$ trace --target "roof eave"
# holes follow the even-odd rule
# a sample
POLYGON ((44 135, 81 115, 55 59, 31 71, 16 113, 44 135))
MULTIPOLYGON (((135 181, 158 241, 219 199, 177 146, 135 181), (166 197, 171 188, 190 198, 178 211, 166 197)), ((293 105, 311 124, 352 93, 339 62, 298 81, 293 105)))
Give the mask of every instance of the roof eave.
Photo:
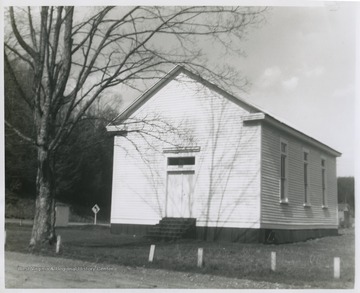
POLYGON ((133 111, 137 109, 139 105, 149 98, 155 93, 157 92, 157 90, 171 80, 171 77, 173 77, 180 73, 183 69, 180 65, 177 65, 171 70, 162 78, 137 98, 111 122, 106 126, 110 126, 115 124, 112 123, 117 120, 117 123, 126 119, 130 116, 133 111))
POLYGON ((302 140, 307 142, 309 144, 321 149, 327 153, 337 157, 341 157, 341 153, 321 142, 313 138, 294 128, 284 123, 265 113, 253 113, 255 114, 250 114, 244 117, 243 120, 245 122, 253 122, 257 121, 264 122, 277 128, 278 129, 283 131, 302 140))
POLYGON ((225 96, 229 99, 236 103, 241 103, 242 106, 246 107, 249 111, 254 112, 261 112, 262 110, 257 106, 253 105, 246 101, 234 96, 218 86, 204 79, 200 76, 194 73, 180 65, 177 65, 171 70, 162 78, 137 98, 124 110, 111 122, 107 126, 114 125, 114 120, 118 123, 128 118, 140 105, 146 101, 161 88, 169 82, 175 77, 181 73, 183 73, 187 75, 191 78, 197 81, 221 94, 225 96))

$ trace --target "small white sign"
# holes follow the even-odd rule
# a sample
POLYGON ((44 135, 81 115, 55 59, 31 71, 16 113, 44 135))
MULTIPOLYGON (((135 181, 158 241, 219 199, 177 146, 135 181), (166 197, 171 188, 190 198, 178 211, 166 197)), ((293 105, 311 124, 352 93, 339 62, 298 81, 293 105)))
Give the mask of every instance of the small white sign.
POLYGON ((92 211, 96 214, 98 213, 100 209, 98 205, 96 204, 92 207, 92 211))
POLYGON ((92 207, 92 211, 94 212, 94 225, 96 225, 97 221, 97 213, 98 213, 100 209, 98 205, 96 204, 92 207))

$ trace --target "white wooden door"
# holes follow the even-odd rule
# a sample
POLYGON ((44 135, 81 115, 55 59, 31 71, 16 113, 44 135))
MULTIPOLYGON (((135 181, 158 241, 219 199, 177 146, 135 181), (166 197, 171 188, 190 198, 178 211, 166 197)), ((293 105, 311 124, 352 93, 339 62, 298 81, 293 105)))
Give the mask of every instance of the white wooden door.
POLYGON ((194 172, 192 171, 182 172, 169 172, 167 179, 167 217, 180 217, 187 218, 192 216, 193 198, 193 184, 194 172))

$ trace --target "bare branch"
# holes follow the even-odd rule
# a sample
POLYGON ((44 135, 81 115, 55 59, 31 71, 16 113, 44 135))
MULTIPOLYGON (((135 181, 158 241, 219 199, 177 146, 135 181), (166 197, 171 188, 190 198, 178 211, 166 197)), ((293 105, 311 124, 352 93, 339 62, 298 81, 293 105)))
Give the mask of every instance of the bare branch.
POLYGON ((5 48, 9 49, 12 52, 18 57, 24 61, 29 65, 30 65, 31 68, 34 69, 34 64, 30 61, 32 60, 28 59, 21 54, 14 48, 10 46, 10 45, 5 42, 4 44, 5 48))
POLYGON ((5 119, 5 125, 7 126, 14 132, 22 139, 34 145, 36 145, 36 142, 31 138, 25 135, 20 131, 13 126, 7 121, 5 119))
POLYGON ((85 32, 85 36, 81 42, 74 48, 73 48, 71 53, 73 54, 81 48, 88 41, 90 37, 93 37, 99 24, 100 24, 103 19, 114 7, 106 7, 105 9, 101 11, 97 14, 90 18, 89 20, 85 21, 78 26, 78 28, 74 29, 73 33, 73 37, 77 32, 78 34, 79 30, 86 26, 88 24, 92 22, 93 22, 92 26, 90 30, 85 32))
MULTIPOLYGON (((184 65, 198 73, 205 73, 226 87, 232 76, 212 70, 205 66, 201 50, 197 49, 196 36, 211 36, 226 48, 231 49, 226 39, 231 35, 241 38, 246 27, 256 23, 262 9, 256 11, 246 8, 193 6, 195 7, 133 7, 123 13, 119 19, 113 18, 110 12, 115 12, 115 7, 107 7, 74 26, 73 22, 74 8, 65 8, 66 16, 62 17, 62 7, 57 8, 57 17, 53 17, 54 8, 42 8, 37 61, 34 80, 36 106, 40 107, 40 115, 51 115, 50 122, 57 126, 50 144, 52 148, 58 147, 62 140, 70 134, 74 126, 107 88, 122 84, 135 88, 139 86, 134 82, 159 78, 159 74, 166 71, 166 66, 174 63, 184 65), (165 46, 164 49, 157 45, 157 36, 168 36, 172 36, 170 40, 175 42, 173 46, 165 46), (69 84, 70 74, 74 75, 72 89, 65 95, 65 91, 69 84), (44 70, 42 64, 45 59, 47 64, 44 70)), ((13 30, 21 46, 30 54, 31 50, 21 43, 20 36, 15 21, 14 10, 10 9, 13 30)), ((32 21, 31 10, 27 9, 31 35, 34 44, 36 38, 32 21)), ((17 55, 22 55, 14 49, 7 48, 17 55)))
POLYGON ((25 42, 17 28, 13 7, 10 7, 9 12, 10 10, 10 16, 12 29, 17 40, 21 47, 31 56, 35 59, 36 57, 36 52, 25 42))
POLYGON ((36 52, 37 49, 36 33, 35 31, 32 20, 31 8, 29 6, 28 9, 28 17, 30 33, 32 42, 36 52))

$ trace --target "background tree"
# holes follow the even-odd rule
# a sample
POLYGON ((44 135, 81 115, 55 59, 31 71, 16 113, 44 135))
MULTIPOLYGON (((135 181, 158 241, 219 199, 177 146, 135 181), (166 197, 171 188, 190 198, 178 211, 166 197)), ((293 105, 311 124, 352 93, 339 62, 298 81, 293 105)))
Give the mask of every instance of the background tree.
POLYGON ((150 79, 159 78, 161 74, 169 70, 169 65, 178 64, 186 65, 199 74, 221 86, 233 85, 235 75, 231 68, 216 68, 212 70, 206 66, 202 45, 221 45, 225 52, 238 49, 238 44, 234 41, 243 39, 249 28, 261 22, 263 15, 263 8, 217 7, 111 7, 97 8, 47 7, 9 8, 6 15, 5 42, 5 63, 9 65, 9 71, 12 76, 11 60, 16 60, 29 66, 32 74, 32 85, 30 94, 20 91, 21 95, 32 113, 34 132, 30 134, 6 119, 5 125, 22 139, 35 147, 37 153, 36 210, 30 243, 30 247, 34 249, 54 240, 55 236, 54 220, 55 214, 55 160, 56 152, 88 112, 95 100, 99 99, 106 94, 107 89, 120 85, 140 89, 140 83, 150 79))
MULTIPOLYGON (((100 217, 108 219, 110 211, 112 156, 113 141, 106 131, 105 127, 118 113, 114 110, 120 107, 121 95, 113 97, 118 103, 97 104, 92 106, 86 117, 80 121, 64 144, 57 151, 55 157, 55 195, 57 200, 71 205, 76 214, 82 216, 91 215, 91 207, 97 202, 101 207, 100 217)), ((30 199, 35 198, 36 161, 36 148, 26 141, 22 139, 10 129, 6 127, 5 132, 5 195, 7 203, 12 203, 13 196, 30 199)), ((29 108, 19 92, 23 88, 25 93, 31 93, 31 70, 14 61, 11 65, 15 78, 9 73, 8 66, 4 66, 5 104, 5 112, 7 121, 31 136, 34 130, 32 114, 29 108), (20 82, 20 87, 16 82, 20 82)), ((17 212, 11 208, 5 211, 13 216, 17 212)), ((32 214, 26 212, 27 217, 32 214)), ((16 215, 22 218, 22 214, 16 215)))
POLYGON ((91 215, 91 207, 96 203, 101 207, 101 211, 100 215, 107 219, 110 214, 112 167, 112 161, 113 139, 106 133, 106 125, 118 114, 109 106, 99 108, 91 107, 91 111, 78 123, 69 137, 57 151, 55 156, 56 198, 71 204, 77 214, 85 215, 86 211, 91 215))
MULTIPOLYGON (((36 155, 35 148, 27 141, 18 136, 15 132, 5 129, 5 182, 6 191, 15 192, 20 195, 24 195, 35 192, 36 164, 36 155)), ((24 99, 21 98, 21 90, 24 90, 23 96, 27 93, 31 92, 31 85, 32 81, 31 77, 28 73, 28 68, 16 62, 12 62, 12 70, 13 76, 9 71, 9 66, 5 63, 4 70, 5 97, 4 101, 5 113, 5 119, 15 127, 21 130, 29 136, 33 136, 34 126, 31 112, 28 107, 24 99), (21 83, 20 87, 17 82, 21 83)))

